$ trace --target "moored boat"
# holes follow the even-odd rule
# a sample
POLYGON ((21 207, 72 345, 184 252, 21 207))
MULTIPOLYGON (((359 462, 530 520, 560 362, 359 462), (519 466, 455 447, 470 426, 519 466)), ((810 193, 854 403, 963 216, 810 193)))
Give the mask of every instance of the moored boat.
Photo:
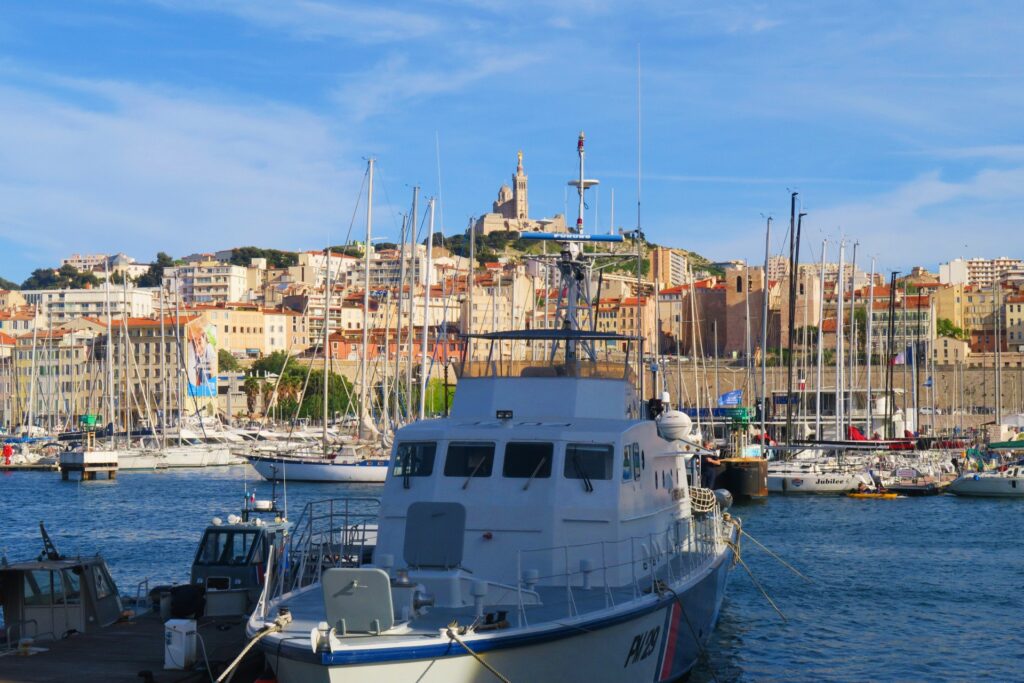
MULTIPOLYGON (((419 421, 397 431, 382 499, 372 564, 349 559, 325 570, 311 581, 280 571, 248 623, 248 632, 262 650, 280 682, 334 681, 459 680, 570 681, 675 680, 689 672, 703 652, 717 621, 739 537, 739 521, 723 512, 714 491, 689 486, 701 479, 694 445, 677 434, 673 411, 650 410, 636 390, 630 353, 637 337, 578 329, 575 306, 589 299, 590 261, 578 244, 588 237, 574 232, 557 238, 562 250, 556 262, 566 292, 556 328, 470 335, 473 341, 490 345, 488 362, 465 362, 449 418, 419 421), (624 363, 597 352, 610 348, 625 350, 624 363)), ((583 136, 579 140, 581 211, 583 188, 583 136)), ((308 555, 300 546, 288 553, 308 555)))
POLYGON ((1018 464, 1001 471, 975 472, 966 472, 949 484, 948 491, 960 496, 999 497, 1019 498, 1024 496, 1024 466, 1018 464))

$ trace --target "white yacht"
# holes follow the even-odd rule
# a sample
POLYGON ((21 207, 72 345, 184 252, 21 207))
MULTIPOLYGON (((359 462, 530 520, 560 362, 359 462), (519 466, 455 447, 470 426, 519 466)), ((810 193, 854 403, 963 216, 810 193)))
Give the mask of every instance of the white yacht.
POLYGON ((576 233, 557 237, 562 247, 557 263, 566 292, 556 328, 471 335, 475 343, 490 343, 489 361, 464 364, 450 417, 416 422, 397 431, 381 504, 376 546, 368 565, 352 558, 323 570, 314 546, 290 548, 288 567, 312 566, 314 570, 279 571, 248 623, 248 632, 262 650, 281 683, 321 681, 606 681, 679 679, 695 665, 715 627, 739 536, 739 521, 724 513, 714 492, 689 486, 700 479, 695 445, 684 439, 690 422, 674 410, 655 421, 634 387, 628 350, 635 338, 578 329, 575 304, 588 299, 589 262, 579 246, 586 236, 576 233), (526 361, 535 354, 511 355, 533 343, 545 348, 544 361, 526 361), (625 363, 599 358, 608 348, 627 349, 625 363))
POLYGON ((1024 465, 1018 463, 1000 471, 974 472, 966 472, 949 484, 947 491, 960 496, 993 497, 1024 497, 1024 465))

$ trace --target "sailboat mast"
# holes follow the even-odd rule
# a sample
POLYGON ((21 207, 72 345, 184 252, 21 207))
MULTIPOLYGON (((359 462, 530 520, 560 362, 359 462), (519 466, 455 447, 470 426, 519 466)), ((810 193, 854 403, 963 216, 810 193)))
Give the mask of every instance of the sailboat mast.
POLYGON ((845 289, 845 240, 840 240, 837 286, 837 305, 836 352, 835 356, 836 372, 835 402, 836 404, 835 417, 836 439, 843 439, 844 409, 844 336, 843 332, 844 322, 843 318, 845 289))
POLYGON ((818 440, 822 440, 821 421, 821 397, 823 362, 823 333, 825 286, 825 268, 828 240, 823 238, 821 257, 821 267, 819 275, 819 298, 817 347, 816 390, 815 433, 818 440))
POLYGON ((866 357, 867 361, 866 374, 866 410, 865 433, 869 439, 873 433, 873 407, 872 386, 873 346, 873 318, 874 296, 875 266, 875 257, 872 257, 868 297, 868 305, 866 319, 866 357))
POLYGON ((471 220, 469 229, 470 245, 470 249, 469 262, 467 276, 467 292, 468 304, 466 316, 467 322, 466 357, 470 363, 473 361, 473 323, 475 312, 474 308, 475 302, 474 298, 475 250, 475 230, 471 220))
POLYGON ((408 347, 406 370, 406 385, 407 395, 406 404, 407 416, 411 416, 413 403, 413 350, 415 343, 415 330, 414 321, 416 280, 417 264, 419 263, 419 272, 423 270, 422 263, 418 257, 418 204, 419 186, 413 186, 411 221, 409 233, 410 259, 408 306, 409 332, 407 337, 408 347))
POLYGON ((419 416, 421 420, 425 418, 426 394, 428 387, 428 357, 430 301, 432 246, 434 230, 435 210, 435 199, 431 197, 428 204, 429 208, 429 224, 426 251, 426 267, 423 273, 424 291, 424 301, 422 338, 419 408, 419 416))
POLYGON ((790 226, 789 231, 789 282, 787 340, 787 356, 786 363, 787 369, 786 418, 786 442, 791 443, 793 434, 792 427, 793 357, 793 351, 795 332, 796 299, 797 289, 797 277, 796 268, 798 255, 796 251, 798 247, 798 236, 796 220, 796 208, 797 192, 791 192, 790 226))
POLYGON ((168 408, 166 358, 165 325, 166 312, 165 307, 165 293, 161 282, 160 293, 160 335, 159 358, 160 370, 161 404, 162 409, 161 418, 161 444, 163 448, 167 448, 166 433, 167 409, 168 408))
POLYGON ((392 409, 392 425, 398 425, 401 421, 400 409, 401 405, 400 379, 401 371, 401 349, 404 308, 404 285, 406 277, 406 232, 408 228, 409 218, 407 215, 402 222, 400 237, 400 267, 399 284, 397 292, 396 313, 395 359, 394 370, 394 385, 392 409))
POLYGON ((375 159, 371 157, 368 161, 368 192, 367 199, 366 232, 364 248, 364 275, 362 345, 360 376, 360 418, 358 422, 358 435, 361 440, 365 435, 365 421, 369 416, 368 403, 367 405, 369 384, 368 371, 369 334, 368 325, 370 277, 370 253, 372 236, 373 208, 374 174, 375 159))
POLYGON ((110 284, 109 259, 105 259, 104 267, 105 271, 104 292, 104 298, 107 333, 106 363, 107 369, 107 380, 106 384, 107 392, 108 414, 111 427, 111 448, 115 446, 116 421, 114 417, 113 362, 113 347, 112 320, 110 302, 110 284))
POLYGON ((768 273, 772 216, 768 216, 766 222, 765 251, 762 285, 762 307, 761 360, 761 435, 760 443, 761 447, 761 457, 765 457, 765 441, 767 437, 766 422, 766 415, 769 403, 767 395, 767 341, 768 331, 769 291, 768 273))
POLYGON ((849 313, 850 338, 849 359, 849 373, 847 378, 849 397, 849 410, 844 413, 847 421, 844 425, 853 426, 853 410, 854 406, 853 393, 856 384, 855 375, 855 362, 857 346, 856 329, 856 322, 854 306, 856 295, 856 260, 859 241, 855 241, 850 266, 851 277, 850 288, 851 295, 849 313))
MULTIPOLYGON (((332 254, 330 245, 328 245, 325 254, 325 264, 326 268, 325 281, 324 314, 322 337, 323 361, 323 390, 322 400, 323 406, 322 413, 323 417, 322 434, 322 451, 325 458, 328 453, 328 431, 327 427, 329 406, 328 393, 330 366, 330 348, 329 344, 331 292, 332 287, 331 270, 332 254)), ((365 359, 366 354, 366 347, 364 342, 362 357, 365 359)))

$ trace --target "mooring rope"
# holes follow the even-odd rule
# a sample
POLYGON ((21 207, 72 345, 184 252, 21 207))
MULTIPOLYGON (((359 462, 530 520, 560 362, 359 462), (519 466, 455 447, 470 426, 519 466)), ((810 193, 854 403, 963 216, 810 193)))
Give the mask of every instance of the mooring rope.
POLYGON ((497 678, 504 683, 511 683, 510 679, 507 678, 489 664, 466 643, 461 639, 457 633, 458 625, 457 621, 453 621, 448 625, 447 634, 450 639, 453 640, 463 647, 470 655, 486 669, 490 672, 497 678))

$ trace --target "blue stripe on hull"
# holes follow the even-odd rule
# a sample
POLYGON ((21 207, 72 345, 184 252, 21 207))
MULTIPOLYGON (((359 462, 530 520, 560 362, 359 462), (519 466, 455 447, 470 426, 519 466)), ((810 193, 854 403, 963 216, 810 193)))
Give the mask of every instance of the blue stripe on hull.
MULTIPOLYGON (((727 551, 705 576, 691 588, 679 595, 693 630, 679 612, 674 653, 668 675, 663 677, 662 673, 668 646, 668 627, 662 630, 660 653, 655 680, 671 680, 683 675, 692 668, 715 626, 732 561, 732 551, 727 551), (702 643, 698 644, 694 637, 694 631, 702 643)), ((453 643, 434 643, 429 645, 321 653, 314 654, 307 645, 287 642, 274 644, 264 640, 262 648, 285 658, 319 664, 326 667, 339 667, 386 662, 425 660, 467 656, 464 650, 453 643)), ((672 618, 673 607, 677 602, 672 593, 666 593, 656 602, 602 619, 533 633, 513 634, 504 637, 472 641, 474 651, 481 653, 535 645, 580 635, 582 629, 591 632, 627 622, 661 610, 665 611, 665 624, 672 618)))

